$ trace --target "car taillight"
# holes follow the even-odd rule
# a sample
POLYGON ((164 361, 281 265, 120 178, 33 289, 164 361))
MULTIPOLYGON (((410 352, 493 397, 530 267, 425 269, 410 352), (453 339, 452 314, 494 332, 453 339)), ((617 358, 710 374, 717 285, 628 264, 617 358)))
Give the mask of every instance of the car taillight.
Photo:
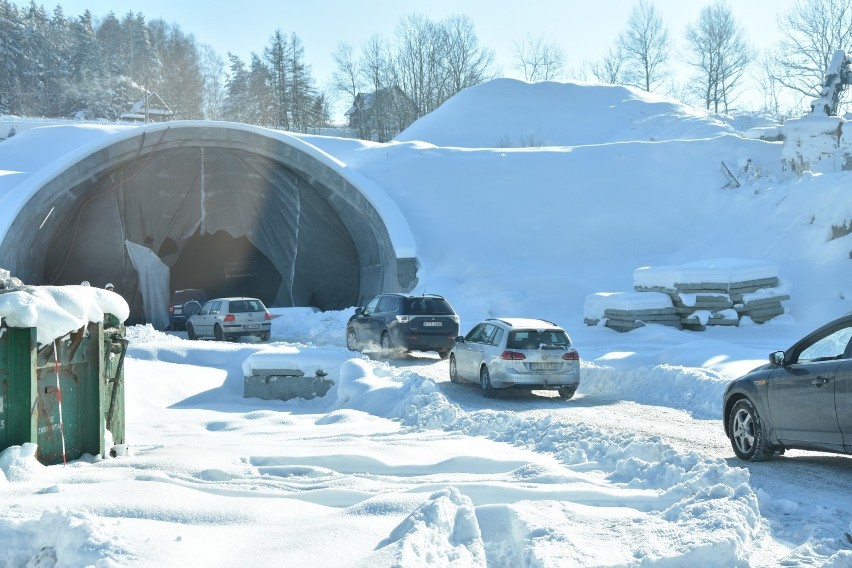
POLYGON ((562 357, 563 360, 579 361, 580 359, 579 353, 576 351, 570 351, 563 354, 562 357))
POLYGON ((507 360, 522 360, 526 359, 525 355, 522 353, 507 350, 501 354, 500 359, 507 360))
POLYGON ((264 317, 265 320, 271 320, 272 318, 269 312, 265 312, 264 317))
POLYGON ((231 322, 235 321, 236 318, 235 318, 234 314, 228 313, 230 314, 225 315, 223 319, 224 322, 231 322))
POLYGON ((169 308, 169 313, 172 314, 174 313, 174 306, 170 305, 169 308))
POLYGON ((399 323, 408 323, 410 319, 410 315, 396 315, 395 317, 399 323))

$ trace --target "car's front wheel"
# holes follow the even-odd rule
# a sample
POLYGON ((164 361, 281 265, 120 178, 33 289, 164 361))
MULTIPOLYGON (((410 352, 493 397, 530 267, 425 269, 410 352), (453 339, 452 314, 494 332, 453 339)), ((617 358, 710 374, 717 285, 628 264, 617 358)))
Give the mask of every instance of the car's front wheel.
POLYGON ((192 340, 196 340, 197 338, 194 327, 191 323, 188 323, 186 327, 187 335, 188 339, 192 340))
POLYGON ((733 450, 740 459, 747 461, 762 461, 770 458, 772 454, 767 447, 761 419, 756 409, 751 401, 747 399, 741 399, 733 407, 729 415, 728 429, 733 450))
POLYGON ((484 397, 488 398, 492 398, 496 396, 496 391, 492 385, 490 379, 490 374, 488 370, 487 366, 482 366, 480 373, 480 379, 481 389, 484 397))
POLYGON ((382 358, 390 358, 392 354, 393 350, 393 346, 390 337, 389 333, 384 332, 381 337, 380 343, 381 345, 381 354, 382 358))

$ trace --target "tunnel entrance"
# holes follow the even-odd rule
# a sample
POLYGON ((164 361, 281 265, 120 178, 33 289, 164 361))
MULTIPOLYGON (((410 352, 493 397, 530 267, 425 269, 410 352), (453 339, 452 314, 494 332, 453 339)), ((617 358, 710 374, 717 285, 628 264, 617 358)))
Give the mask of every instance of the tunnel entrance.
POLYGON ((414 242, 405 219, 381 190, 309 143, 278 133, 244 125, 212 123, 172 123, 129 130, 47 177, 1 237, 0 264, 31 284, 66 285, 86 280, 99 287, 111 282, 131 307, 127 324, 151 323, 160 328, 167 316, 167 304, 175 288, 203 288, 210 297, 244 294, 259 297, 270 307, 310 306, 325 310, 337 310, 360 304, 381 291, 411 290, 418 281, 414 242))
POLYGON ((235 296, 248 296, 260 298, 268 307, 274 305, 276 294, 283 278, 271 261, 256 248, 244 236, 235 238, 224 231, 219 231, 211 235, 201 235, 199 230, 186 242, 170 271, 170 294, 179 289, 192 288, 204 289, 209 298, 235 296))

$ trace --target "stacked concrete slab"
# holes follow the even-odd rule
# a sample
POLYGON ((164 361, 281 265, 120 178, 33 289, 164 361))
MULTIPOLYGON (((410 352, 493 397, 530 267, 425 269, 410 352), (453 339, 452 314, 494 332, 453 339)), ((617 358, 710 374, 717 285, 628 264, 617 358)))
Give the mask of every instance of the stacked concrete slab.
POLYGON ((789 300, 789 284, 779 279, 777 267, 772 263, 734 259, 717 259, 668 267, 642 267, 634 272, 634 292, 627 295, 615 293, 594 294, 587 298, 585 322, 589 325, 605 325, 619 331, 630 331, 648 323, 660 323, 691 330, 704 330, 708 326, 736 326, 746 322, 763 323, 784 313, 783 301, 789 300), (670 307, 663 307, 662 296, 668 300, 670 307), (646 294, 653 295, 646 301, 640 298, 646 294))
POLYGON ((681 328, 681 319, 670 297, 663 293, 650 293, 628 292, 626 293, 598 293, 587 296, 584 308, 584 320, 587 325, 602 325, 621 332, 630 331, 651 323, 656 323, 681 328))

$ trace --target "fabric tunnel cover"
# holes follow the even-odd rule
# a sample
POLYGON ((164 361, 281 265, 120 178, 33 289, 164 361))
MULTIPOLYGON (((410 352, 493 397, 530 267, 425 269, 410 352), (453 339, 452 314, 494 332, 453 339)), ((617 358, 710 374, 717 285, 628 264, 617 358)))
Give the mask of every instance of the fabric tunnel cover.
POLYGON ((168 304, 175 289, 202 288, 209 298, 236 295, 256 296, 269 306, 311 306, 322 310, 341 309, 360 304, 379 291, 410 291, 416 283, 415 258, 397 258, 385 221, 365 194, 327 162, 310 153, 301 142, 264 129, 223 126, 173 126, 142 130, 90 154, 43 185, 15 220, 3 241, 0 266, 11 266, 13 273, 31 284, 78 284, 86 279, 99 287, 110 281, 131 306, 130 324, 147 322, 162 330, 168 323, 168 304))

